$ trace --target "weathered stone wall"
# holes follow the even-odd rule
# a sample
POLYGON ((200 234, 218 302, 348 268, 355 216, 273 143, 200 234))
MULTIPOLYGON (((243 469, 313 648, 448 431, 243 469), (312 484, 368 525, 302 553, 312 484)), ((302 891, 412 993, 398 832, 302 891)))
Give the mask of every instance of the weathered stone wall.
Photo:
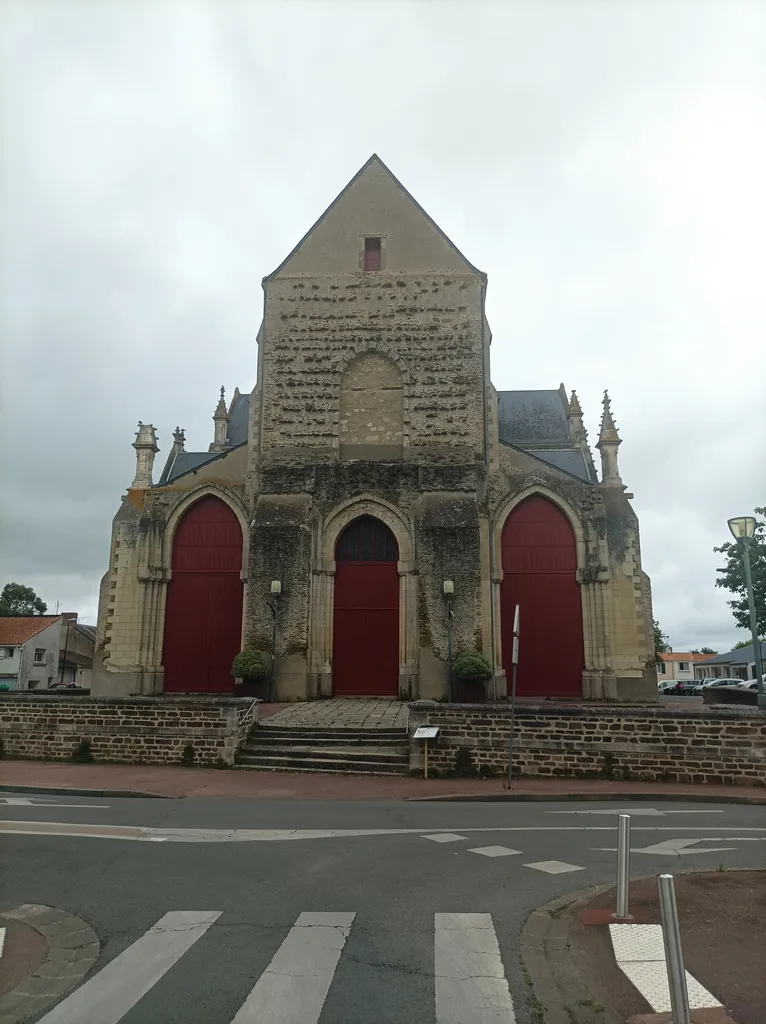
POLYGON ((200 765, 233 764, 236 752, 257 720, 258 701, 246 698, 207 698, 203 700, 171 696, 122 699, 47 695, 39 696, 0 695, 0 736, 5 756, 14 758, 69 760, 82 740, 89 740, 93 760, 121 763, 179 764, 188 744, 194 748, 194 763, 200 765))
POLYGON ((482 281, 474 274, 426 273, 406 276, 394 273, 349 273, 330 276, 319 272, 315 276, 278 278, 267 282, 262 393, 261 452, 280 446, 337 450, 340 436, 339 392, 342 374, 353 358, 371 348, 395 361, 402 373, 404 385, 403 445, 464 447, 480 459, 483 455, 482 281))
MULTIPOLYGON (((766 721, 758 712, 741 709, 695 712, 663 708, 599 707, 521 704, 517 707, 514 741, 514 773, 534 777, 597 777, 697 783, 730 783, 766 785, 766 721)), ((429 748, 429 772, 453 774, 460 747, 469 750, 474 773, 501 775, 507 772, 511 706, 507 705, 415 705, 410 705, 409 734, 421 725, 438 726, 441 734, 429 748)), ((412 741, 411 769, 423 771, 423 743, 412 741)))

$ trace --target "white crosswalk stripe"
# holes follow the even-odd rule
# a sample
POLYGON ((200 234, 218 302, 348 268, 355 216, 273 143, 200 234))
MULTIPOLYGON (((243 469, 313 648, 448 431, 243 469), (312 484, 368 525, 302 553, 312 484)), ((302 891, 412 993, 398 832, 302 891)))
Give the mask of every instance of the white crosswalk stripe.
POLYGON ((490 914, 442 914, 435 914, 435 995, 437 1024, 514 1024, 516 1018, 494 928, 490 914))
MULTIPOLYGON (((232 1019, 233 1008, 219 1018, 210 1016, 210 1024, 317 1024, 329 997, 328 1009, 332 1012, 331 986, 357 914, 353 912, 301 912, 244 1000, 232 1019)), ((221 917, 222 911, 174 911, 166 914, 151 928, 40 1019, 39 1024, 118 1024, 146 996, 137 1013, 152 1015, 153 988, 221 917)), ((438 913, 434 915, 434 998, 428 1018, 439 1024, 516 1024, 513 1004, 491 915, 487 913, 438 913)), ((217 987, 225 987, 225 979, 216 978, 217 987)), ((215 928, 207 941, 214 941, 215 928)))
POLYGON ((317 1024, 323 1006, 354 917, 355 913, 302 913, 233 1020, 231 1024, 317 1024))
POLYGON ((41 1019, 37 1024, 117 1024, 122 1018, 205 932, 220 916, 221 911, 174 911, 166 914, 148 931, 41 1019))

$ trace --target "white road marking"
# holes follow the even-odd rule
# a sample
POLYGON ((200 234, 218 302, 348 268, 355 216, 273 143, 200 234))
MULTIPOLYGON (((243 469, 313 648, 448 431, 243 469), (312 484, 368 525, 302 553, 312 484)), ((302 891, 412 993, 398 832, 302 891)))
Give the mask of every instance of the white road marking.
POLYGON ((489 857, 500 857, 514 855, 519 855, 523 852, 503 846, 496 845, 469 849, 469 852, 480 854, 489 857))
POLYGON ((458 841, 466 841, 468 837, 448 832, 446 833, 441 833, 424 835, 423 838, 439 843, 446 843, 458 841))
MULTIPOLYGON (((168 828, 80 823, 0 820, 0 833, 7 834, 107 838, 137 841, 208 842, 264 842, 378 836, 417 835, 424 837, 452 832, 459 834, 455 829, 437 828, 327 829, 240 829, 168 828)), ((554 832, 615 832, 615 826, 491 826, 463 828, 461 833, 554 832)), ((704 826, 688 827, 678 826, 633 826, 632 832, 702 832, 708 829, 704 826)), ((732 832, 766 833, 765 827, 730 826, 732 832)), ((733 837, 708 837, 706 841, 733 841, 733 837)), ((710 826, 719 831, 726 830, 726 826, 710 826)), ((766 839, 766 834, 751 838, 766 839)))
POLYGON ((671 814, 720 814, 725 812, 721 809, 702 809, 698 810, 690 809, 668 810, 652 808, 632 808, 627 808, 571 810, 560 810, 546 812, 552 814, 600 815, 607 815, 628 814, 632 816, 661 817, 671 814))
POLYGON ((536 862, 523 865, 525 867, 551 874, 557 874, 583 870, 583 867, 555 860, 548 860, 550 861, 536 862))
POLYGON ((232 1024, 317 1024, 341 954, 356 913, 302 913, 233 1019, 232 1024))
POLYGON ((0 930, 0 957, 2 957, 3 953, 4 946, 6 933, 6 928, 2 927, 0 930))
MULTIPOLYGON (((686 839, 670 839, 642 848, 631 848, 631 853, 637 853, 668 856, 683 856, 689 854, 700 854, 716 852, 727 852, 735 849, 735 847, 708 847, 691 849, 692 844, 710 841, 702 838, 688 838, 686 839)), ((616 852, 616 848, 598 848, 605 852, 616 852)))
POLYGON ((11 806, 25 806, 59 808, 88 808, 107 809, 112 805, 101 805, 89 803, 60 803, 38 800, 22 797, 1 797, 0 804, 11 806))
MULTIPOLYGON (((671 1008, 662 930, 661 925, 610 924, 610 931, 617 965, 644 997, 655 1013, 669 1012, 671 1008)), ((721 1006, 720 1002, 686 971, 686 977, 690 1009, 701 1009, 721 1006)))
POLYGON ((166 914, 149 930, 42 1018, 37 1024, 117 1024, 122 1018, 208 929, 220 917, 221 911, 174 911, 166 914))
POLYGON ((514 1024, 516 1018, 495 932, 490 914, 456 914, 436 913, 435 918, 435 936, 434 959, 436 1024, 514 1024))

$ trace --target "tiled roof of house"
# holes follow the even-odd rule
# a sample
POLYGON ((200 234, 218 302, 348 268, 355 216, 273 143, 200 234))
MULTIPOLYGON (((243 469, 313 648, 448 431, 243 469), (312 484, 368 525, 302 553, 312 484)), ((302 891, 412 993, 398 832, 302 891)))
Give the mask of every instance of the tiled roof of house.
POLYGON ((41 616, 16 616, 0 617, 0 645, 16 646, 21 644, 57 620, 61 616, 51 615, 43 615, 41 616))
POLYGON ((716 655, 690 652, 664 652, 660 654, 661 661, 673 661, 671 662, 684 661, 699 662, 709 660, 716 655))

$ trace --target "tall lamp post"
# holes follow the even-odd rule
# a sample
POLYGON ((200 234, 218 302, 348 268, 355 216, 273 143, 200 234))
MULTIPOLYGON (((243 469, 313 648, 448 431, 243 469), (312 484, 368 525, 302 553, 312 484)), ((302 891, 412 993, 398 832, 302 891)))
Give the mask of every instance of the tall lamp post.
POLYGON ((756 521, 754 517, 739 517, 728 520, 728 526, 741 551, 745 572, 747 596, 752 637, 755 668, 757 683, 757 706, 766 712, 766 695, 764 691, 763 672, 752 581, 749 545, 755 531, 756 521))
POLYGON ((448 652, 449 676, 449 687, 448 691, 449 701, 453 702, 454 698, 453 687, 452 640, 452 620, 453 616, 452 605, 452 599, 454 595, 454 580, 443 580, 443 595, 446 601, 447 611, 447 630, 448 652))
POLYGON ((271 663, 270 692, 270 702, 274 703, 276 694, 276 636, 277 620, 278 602, 281 595, 282 585, 280 580, 272 580, 270 585, 271 599, 267 603, 272 615, 271 663))

